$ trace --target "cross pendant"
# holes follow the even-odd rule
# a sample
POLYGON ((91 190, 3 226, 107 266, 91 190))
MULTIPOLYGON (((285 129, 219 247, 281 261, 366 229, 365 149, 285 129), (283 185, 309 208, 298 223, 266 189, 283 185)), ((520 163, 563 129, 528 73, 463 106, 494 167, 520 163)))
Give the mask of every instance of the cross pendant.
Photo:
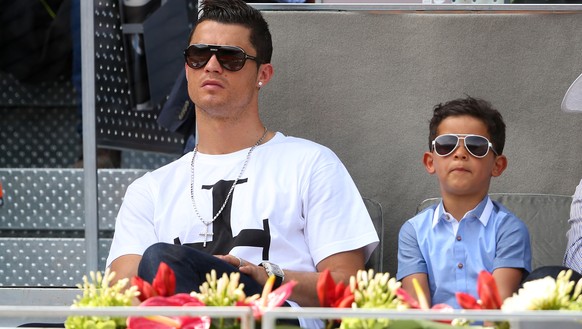
POLYGON ((205 232, 203 233, 199 233, 200 236, 204 236, 203 248, 204 246, 205 248, 207 243, 208 237, 209 236, 213 236, 213 233, 211 232, 209 232, 209 225, 205 225, 205 232))

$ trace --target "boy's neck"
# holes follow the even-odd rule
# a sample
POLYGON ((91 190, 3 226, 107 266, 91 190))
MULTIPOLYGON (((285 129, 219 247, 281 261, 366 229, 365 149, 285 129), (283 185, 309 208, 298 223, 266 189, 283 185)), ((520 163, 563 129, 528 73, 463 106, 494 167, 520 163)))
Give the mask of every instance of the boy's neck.
POLYGON ((460 196, 456 195, 442 195, 443 204, 445 211, 451 214, 456 220, 460 221, 467 212, 474 209, 485 197, 488 194, 486 193, 482 195, 473 195, 469 196, 465 195, 460 196))

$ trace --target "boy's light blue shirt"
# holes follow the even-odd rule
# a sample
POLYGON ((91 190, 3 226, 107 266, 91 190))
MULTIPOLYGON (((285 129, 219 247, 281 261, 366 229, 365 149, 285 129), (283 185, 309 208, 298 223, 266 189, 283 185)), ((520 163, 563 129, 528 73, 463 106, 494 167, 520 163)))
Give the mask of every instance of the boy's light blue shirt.
POLYGON ((531 250, 529 233, 525 224, 502 205, 486 196, 474 209, 466 213, 462 220, 458 221, 444 211, 442 202, 427 208, 405 223, 399 232, 397 280, 415 273, 426 273, 428 277, 432 304, 445 303, 455 308, 460 308, 456 300, 455 292, 466 292, 477 298, 477 278, 480 271, 485 270, 492 273, 496 268, 519 268, 531 273, 531 250))

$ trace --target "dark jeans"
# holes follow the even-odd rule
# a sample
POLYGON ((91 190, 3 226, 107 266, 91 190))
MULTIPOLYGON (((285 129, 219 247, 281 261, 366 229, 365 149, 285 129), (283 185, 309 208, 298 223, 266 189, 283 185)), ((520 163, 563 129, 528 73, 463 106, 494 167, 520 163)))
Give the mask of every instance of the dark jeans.
MULTIPOLYGON (((545 277, 549 276, 556 279, 559 273, 564 270, 569 270, 569 268, 562 266, 543 266, 534 270, 523 280, 522 284, 526 282, 544 278, 545 277)), ((569 280, 577 282, 582 279, 582 275, 576 271, 572 270, 572 275, 569 280)))
MULTIPOLYGON (((199 287, 206 281, 206 274, 211 272, 212 269, 216 270, 217 278, 221 277, 223 273, 229 274, 233 272, 238 272, 238 268, 227 263, 211 255, 202 252, 196 249, 186 246, 163 243, 157 243, 147 248, 142 257, 138 270, 138 276, 147 281, 152 282, 157 272, 160 262, 164 262, 174 271, 176 278, 176 293, 188 293, 192 291, 199 291, 199 287)), ((240 282, 244 284, 244 290, 247 296, 257 294, 261 294, 263 287, 248 275, 241 273, 240 282)))
MULTIPOLYGON (((138 276, 151 283, 156 275, 160 262, 164 262, 174 271, 176 279, 176 293, 188 293, 192 291, 199 292, 199 288, 206 280, 206 274, 211 272, 214 268, 218 279, 225 273, 228 275, 233 272, 239 272, 238 268, 213 256, 187 246, 164 243, 156 243, 146 249, 143 255, 138 268, 138 276)), ((244 284, 244 291, 247 296, 262 293, 263 286, 246 274, 240 273, 240 277, 239 282, 244 284)), ((277 321, 278 324, 287 324, 299 326, 298 319, 282 319, 277 321)), ((287 302, 282 306, 289 306, 287 302)))

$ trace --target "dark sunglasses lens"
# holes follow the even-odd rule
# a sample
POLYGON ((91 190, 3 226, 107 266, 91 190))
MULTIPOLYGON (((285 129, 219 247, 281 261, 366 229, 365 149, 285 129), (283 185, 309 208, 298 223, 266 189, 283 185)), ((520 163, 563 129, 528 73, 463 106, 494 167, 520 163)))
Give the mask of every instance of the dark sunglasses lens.
POLYGON ((209 46, 203 46, 191 45, 186 49, 185 54, 185 58, 187 65, 192 68, 197 69, 201 68, 208 62, 212 55, 209 46))
POLYGON ((467 148, 472 154, 478 157, 482 157, 486 155, 488 151, 489 147, 489 142, 484 137, 478 136, 467 136, 464 141, 467 148))
POLYGON ((453 135, 441 135, 436 138, 434 143, 435 151, 438 155, 442 155, 443 156, 447 155, 453 151, 456 148, 458 140, 458 137, 453 135))
POLYGON ((244 52, 240 49, 233 47, 223 47, 217 52, 217 57, 221 65, 228 70, 233 71, 237 71, 242 69, 245 63, 245 56, 244 52))

